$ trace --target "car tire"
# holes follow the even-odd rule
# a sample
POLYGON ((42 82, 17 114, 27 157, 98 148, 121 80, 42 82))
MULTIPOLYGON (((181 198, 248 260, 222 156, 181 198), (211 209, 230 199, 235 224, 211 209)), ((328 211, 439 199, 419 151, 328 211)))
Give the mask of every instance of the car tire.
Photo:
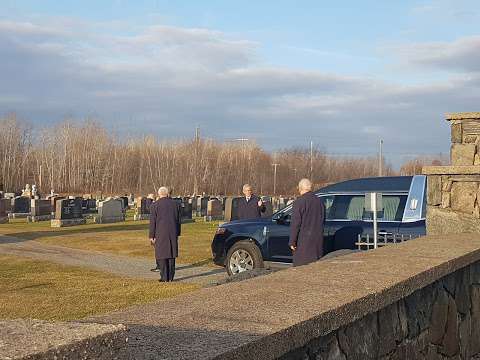
POLYGON ((262 268, 264 267, 263 259, 260 250, 256 244, 252 241, 243 241, 243 240, 236 243, 228 250, 226 258, 226 268, 229 276, 236 275, 245 271, 262 268))

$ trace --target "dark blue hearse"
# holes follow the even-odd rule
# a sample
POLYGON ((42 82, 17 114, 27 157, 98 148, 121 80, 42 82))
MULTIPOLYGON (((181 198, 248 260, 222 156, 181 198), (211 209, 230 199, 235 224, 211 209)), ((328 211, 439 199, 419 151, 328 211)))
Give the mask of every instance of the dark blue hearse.
MULTIPOLYGON (((367 217, 364 207, 365 203, 365 193, 378 192, 383 193, 383 210, 378 221, 378 235, 416 237, 425 235, 426 195, 426 177, 422 175, 416 176, 382 177, 357 179, 342 182, 325 187, 315 192, 324 202, 326 211, 324 234, 324 253, 343 252, 347 249, 357 250, 358 235, 373 237, 373 221, 367 217)), ((238 220, 222 224, 218 228, 212 243, 212 252, 214 264, 226 267, 230 275, 251 269, 264 267, 264 263, 292 263, 292 254, 288 245, 292 204, 276 213, 272 217, 250 220, 238 220)))

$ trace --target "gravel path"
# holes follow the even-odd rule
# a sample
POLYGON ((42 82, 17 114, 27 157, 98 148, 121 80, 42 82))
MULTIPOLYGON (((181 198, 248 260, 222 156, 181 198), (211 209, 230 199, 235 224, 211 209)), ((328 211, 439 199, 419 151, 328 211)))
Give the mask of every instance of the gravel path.
MULTIPOLYGON (((159 279, 159 273, 149 271, 154 265, 154 259, 149 260, 140 258, 136 258, 70 248, 52 245, 43 244, 39 242, 31 240, 25 240, 9 236, 4 236, 0 235, 0 254, 21 256, 68 265, 79 266, 111 273, 116 275, 141 279, 159 279)), ((224 269, 204 266, 194 266, 187 264, 177 264, 175 279, 182 282, 196 283, 202 286, 206 286, 226 278, 226 273, 224 269)))

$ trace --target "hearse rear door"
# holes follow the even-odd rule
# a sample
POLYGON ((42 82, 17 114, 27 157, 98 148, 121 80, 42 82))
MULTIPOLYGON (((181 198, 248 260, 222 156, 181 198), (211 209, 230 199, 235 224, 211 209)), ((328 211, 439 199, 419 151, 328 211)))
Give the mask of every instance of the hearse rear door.
MULTIPOLYGON (((335 194, 333 203, 328 217, 325 222, 327 236, 325 240, 324 249, 326 253, 342 249, 358 249, 357 243, 359 235, 364 236, 368 235, 373 240, 373 221, 365 216, 364 206, 365 202, 365 194, 361 193, 355 193, 345 194, 335 194)), ((378 233, 380 237, 398 233, 402 218, 407 196, 406 194, 392 194, 383 194, 383 199, 384 209, 378 222, 378 233)))

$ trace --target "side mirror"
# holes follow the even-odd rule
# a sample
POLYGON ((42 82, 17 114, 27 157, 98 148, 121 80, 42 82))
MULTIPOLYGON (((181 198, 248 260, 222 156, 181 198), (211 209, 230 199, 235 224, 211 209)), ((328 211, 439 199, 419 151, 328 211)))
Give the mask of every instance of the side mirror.
POLYGON ((291 224, 290 223, 290 215, 286 214, 283 214, 282 216, 276 219, 277 223, 283 225, 291 224))

